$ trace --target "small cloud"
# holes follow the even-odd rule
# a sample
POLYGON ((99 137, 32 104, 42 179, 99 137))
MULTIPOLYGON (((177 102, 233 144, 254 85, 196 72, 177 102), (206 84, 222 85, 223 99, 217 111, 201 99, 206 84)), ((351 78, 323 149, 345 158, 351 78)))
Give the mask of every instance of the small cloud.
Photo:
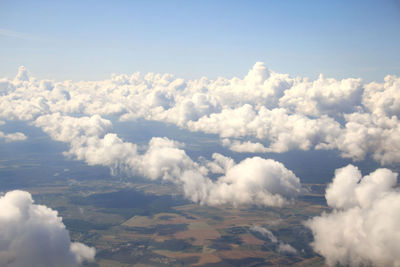
POLYGON ((20 132, 13 133, 7 134, 1 131, 0 132, 0 143, 3 140, 7 143, 21 141, 23 141, 27 139, 26 135, 20 132))
POLYGON ((275 245, 276 247, 276 251, 281 254, 292 255, 297 254, 297 250, 291 246, 291 245, 278 240, 271 231, 263 227, 258 226, 254 226, 250 229, 255 232, 256 232, 269 239, 269 241, 275 245))

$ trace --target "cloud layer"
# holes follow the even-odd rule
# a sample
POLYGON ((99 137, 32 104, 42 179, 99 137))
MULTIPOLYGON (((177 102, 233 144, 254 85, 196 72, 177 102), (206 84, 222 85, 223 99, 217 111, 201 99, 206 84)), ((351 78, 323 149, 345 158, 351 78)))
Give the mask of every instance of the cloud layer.
POLYGON ((31 196, 28 192, 22 191, 10 191, 0 198, 0 265, 12 267, 29 266, 77 266, 85 260, 90 261, 94 260, 95 250, 81 243, 71 242, 69 234, 57 213, 57 212, 45 206, 34 204, 31 196))
POLYGON ((257 62, 244 78, 219 78, 215 80, 204 78, 186 81, 169 74, 153 74, 114 75, 109 80, 90 82, 56 82, 48 80, 37 80, 29 75, 25 68, 21 66, 15 79, 0 79, 0 118, 32 121, 40 116, 58 113, 71 116, 116 115, 123 121, 141 118, 171 123, 190 130, 219 134, 224 145, 237 152, 285 152, 291 150, 338 149, 344 157, 360 160, 370 156, 382 164, 400 163, 400 122, 400 78, 393 76, 387 76, 383 83, 374 82, 366 84, 360 79, 351 78, 338 80, 322 77, 312 81, 306 78, 292 77, 269 70, 264 63, 257 62))
POLYGON ((398 211, 400 207, 400 193, 396 187, 397 183, 397 174, 387 169, 379 169, 363 177, 358 169, 352 165, 336 170, 333 181, 326 190, 326 197, 328 205, 334 209, 331 213, 325 213, 306 222, 307 226, 312 230, 314 237, 313 247, 315 251, 323 255, 329 265, 334 266, 338 263, 344 265, 357 266, 361 265, 386 266, 400 266, 400 249, 398 245, 400 241, 400 215, 398 211))
MULTIPOLYGON (((112 131, 112 121, 102 117, 112 115, 122 121, 127 121, 141 118, 175 124, 193 131, 218 134, 223 145, 234 151, 259 153, 272 152, 282 153, 291 150, 338 149, 343 157, 361 160, 370 156, 382 164, 394 164, 400 161, 399 85, 400 79, 394 76, 386 76, 384 83, 364 83, 359 79, 334 80, 321 76, 312 82, 306 78, 293 78, 286 74, 280 74, 268 69, 264 63, 257 62, 243 79, 238 78, 209 80, 205 78, 187 81, 168 74, 152 74, 114 75, 109 80, 93 82, 56 82, 48 80, 35 80, 24 67, 20 68, 15 79, 0 79, 0 120, 23 120, 41 128, 55 140, 67 143, 71 146, 65 155, 86 162, 90 165, 101 165, 110 167, 113 173, 123 172, 132 175, 137 175, 150 179, 159 179, 177 184, 188 198, 196 202, 212 205, 227 204, 236 205, 249 204, 281 206, 302 192, 300 181, 293 173, 276 161, 254 157, 237 162, 216 153, 213 160, 193 160, 184 152, 184 145, 166 138, 152 138, 146 148, 125 141, 112 131), (209 179, 210 174, 221 175, 215 180, 209 179)), ((27 138, 23 133, 7 134, 0 133, 0 138, 9 141, 27 138)))

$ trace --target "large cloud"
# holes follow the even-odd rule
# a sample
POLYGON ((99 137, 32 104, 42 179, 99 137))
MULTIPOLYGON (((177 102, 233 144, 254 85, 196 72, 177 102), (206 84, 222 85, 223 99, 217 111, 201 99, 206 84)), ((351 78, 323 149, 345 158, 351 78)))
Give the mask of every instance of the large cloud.
POLYGON ((365 265, 382 266, 400 266, 400 249, 398 245, 400 241, 400 215, 398 211, 400 207, 400 193, 396 187, 397 181, 397 174, 387 169, 379 169, 364 177, 356 167, 350 165, 336 171, 333 181, 326 190, 326 197, 328 205, 334 209, 331 213, 324 213, 307 221, 306 225, 311 228, 315 239, 312 245, 316 251, 325 257, 328 264, 334 266, 338 263, 353 266, 365 265))
POLYGON ((340 134, 341 138, 336 138, 335 141, 337 147, 342 152, 342 156, 351 158, 355 160, 363 160, 367 155, 371 155, 374 159, 382 164, 389 164, 398 163, 400 158, 400 120, 395 116, 389 117, 366 113, 353 113, 345 116, 347 122, 346 123, 345 127, 340 134))
POLYGON ((95 255, 95 249, 87 246, 81 243, 71 242, 69 234, 57 212, 45 206, 34 204, 31 196, 28 192, 22 191, 10 191, 0 198, 0 265, 12 267, 31 266, 77 266, 85 260, 92 261, 95 255))
POLYGON ((252 204, 270 206, 281 206, 301 193, 301 184, 299 179, 281 163, 256 157, 247 159, 237 164, 231 159, 215 153, 212 161, 203 160, 195 161, 190 158, 183 149, 184 145, 167 138, 153 137, 149 142, 146 148, 139 149, 136 144, 124 141, 115 134, 110 132, 112 128, 112 123, 98 116, 74 118, 57 114, 40 116, 33 124, 40 127, 54 139, 70 144, 70 150, 64 154, 77 159, 86 161, 90 165, 101 165, 110 167, 113 173, 122 172, 132 175, 138 175, 152 180, 159 179, 174 183, 182 189, 184 195, 193 201, 211 205, 227 204, 231 205, 252 204), (209 172, 223 174, 216 181, 212 181, 208 176, 209 172))
POLYGON ((259 111, 255 111, 252 106, 247 104, 237 109, 226 109, 219 113, 204 117, 195 122, 189 122, 188 125, 192 130, 203 131, 209 133, 217 133, 224 137, 236 138, 250 136, 270 143, 269 147, 265 149, 259 145, 250 145, 247 151, 241 146, 235 151, 251 152, 255 149, 255 152, 284 152, 295 149, 308 150, 314 148, 335 148, 335 138, 341 134, 340 125, 330 117, 322 116, 317 119, 312 119, 300 114, 290 114, 284 109, 278 108, 270 110, 262 106, 259 111))
POLYGON ((350 113, 358 110, 358 109, 361 104, 361 98, 363 91, 363 87, 361 79, 344 79, 340 81, 333 79, 327 79, 320 75, 318 79, 312 82, 305 80, 297 81, 290 90, 286 90, 284 96, 279 99, 281 108, 282 106, 294 112, 312 116, 319 116, 323 114, 326 114, 334 116, 339 116, 343 113, 350 113))
POLYGON ((208 200, 209 204, 219 204, 232 203, 233 205, 250 204, 257 204, 269 206, 281 206, 287 202, 287 200, 293 198, 301 193, 301 189, 300 180, 290 171, 285 168, 283 164, 269 159, 264 159, 258 157, 248 158, 228 169, 224 176, 220 177, 212 186, 208 200))
POLYGON ((374 82, 367 85, 362 100, 364 105, 372 112, 376 114, 390 117, 395 116, 398 118, 400 117, 400 96, 399 92, 400 84, 400 78, 392 75, 389 75, 385 77, 383 84, 376 83, 374 82))
POLYGON ((343 156, 358 160, 371 156, 377 161, 383 164, 399 163, 400 148, 396 145, 400 131, 397 121, 399 119, 400 79, 395 76, 386 76, 384 83, 363 83, 361 79, 353 78, 338 80, 321 76, 313 81, 299 77, 294 78, 269 70, 264 63, 257 62, 244 78, 219 78, 215 80, 204 78, 186 81, 169 74, 153 74, 113 75, 109 80, 89 82, 55 82, 47 80, 38 80, 30 76, 26 69, 21 67, 16 78, 11 80, 5 79, 0 80, 0 118, 32 121, 41 116, 57 113, 76 116, 113 115, 124 121, 140 118, 171 123, 190 130, 218 134, 222 138, 228 138, 225 145, 235 151, 246 152, 285 152, 289 150, 334 149, 340 150, 343 156), (356 119, 361 117, 370 119, 356 119))

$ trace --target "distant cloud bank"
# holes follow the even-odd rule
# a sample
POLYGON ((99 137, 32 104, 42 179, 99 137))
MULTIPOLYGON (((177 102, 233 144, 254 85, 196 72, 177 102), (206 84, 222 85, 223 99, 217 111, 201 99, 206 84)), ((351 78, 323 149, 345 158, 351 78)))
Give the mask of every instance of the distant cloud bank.
POLYGON ((280 153, 292 150, 338 149, 343 157, 360 160, 370 156, 378 162, 385 165, 400 163, 400 78, 388 75, 383 83, 363 83, 361 79, 352 78, 340 80, 326 78, 321 75, 317 80, 311 81, 306 78, 292 77, 269 70, 264 63, 257 62, 244 78, 219 78, 215 80, 202 79, 186 81, 169 74, 153 74, 113 75, 110 80, 87 82, 55 82, 48 80, 37 80, 29 75, 25 68, 21 67, 13 80, 0 79, 0 118, 9 120, 16 119, 30 121, 36 120, 41 116, 57 113, 64 115, 117 115, 122 122, 141 118, 171 123, 190 130, 218 134, 223 145, 237 152, 276 152, 280 153))

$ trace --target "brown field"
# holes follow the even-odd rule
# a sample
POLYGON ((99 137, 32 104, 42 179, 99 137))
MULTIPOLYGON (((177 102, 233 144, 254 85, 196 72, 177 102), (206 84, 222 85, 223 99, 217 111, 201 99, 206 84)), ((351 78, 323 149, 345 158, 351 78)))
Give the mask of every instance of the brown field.
POLYGON ((257 238, 250 234, 243 234, 239 236, 241 237, 241 238, 245 244, 254 245, 261 245, 265 242, 257 238))
POLYGON ((200 246, 206 245, 205 244, 205 240, 215 239, 220 237, 220 235, 215 229, 211 228, 206 228, 202 229, 195 229, 179 232, 174 234, 174 237, 178 239, 187 239, 194 238, 193 245, 200 246))
POLYGON ((214 254, 198 253, 184 253, 165 251, 161 250, 157 250, 153 252, 155 252, 158 254, 168 257, 178 259, 182 259, 192 257, 199 257, 199 259, 197 263, 192 265, 195 266, 199 266, 204 264, 208 264, 217 263, 221 261, 219 257, 214 254))
POLYGON ((147 216, 135 216, 129 219, 122 224, 122 225, 130 227, 150 227, 154 226, 158 224, 180 224, 189 223, 187 224, 194 222, 194 220, 188 219, 182 216, 172 213, 158 213, 151 218, 147 216), (162 219, 159 218, 164 216, 172 217, 166 220, 162 219))

